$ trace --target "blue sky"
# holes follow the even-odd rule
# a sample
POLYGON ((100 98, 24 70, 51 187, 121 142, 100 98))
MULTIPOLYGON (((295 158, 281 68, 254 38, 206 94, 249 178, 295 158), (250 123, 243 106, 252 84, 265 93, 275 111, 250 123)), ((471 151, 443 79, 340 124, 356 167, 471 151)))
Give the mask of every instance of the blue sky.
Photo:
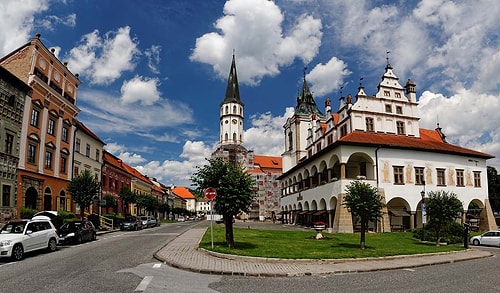
POLYGON ((414 1, 324 0, 187 0, 137 0, 1 0, 0 5, 0 55, 5 54, 25 43, 39 31, 46 47, 56 48, 56 54, 82 80, 78 93, 77 104, 81 111, 78 117, 107 144, 106 149, 143 173, 166 184, 190 185, 189 179, 196 166, 203 165, 217 144, 219 135, 219 104, 223 100, 233 49, 236 56, 241 98, 245 105, 245 146, 257 154, 280 156, 284 146, 283 123, 293 113, 305 66, 307 79, 321 110, 327 97, 331 97, 333 110, 337 108, 341 86, 344 95, 356 93, 361 78, 367 94, 374 95, 388 58, 402 84, 410 77, 416 84, 421 113, 421 127, 434 129, 439 122, 449 142, 495 155, 488 163, 500 170, 500 85, 500 21, 500 2, 495 0, 459 1, 431 0, 414 1))

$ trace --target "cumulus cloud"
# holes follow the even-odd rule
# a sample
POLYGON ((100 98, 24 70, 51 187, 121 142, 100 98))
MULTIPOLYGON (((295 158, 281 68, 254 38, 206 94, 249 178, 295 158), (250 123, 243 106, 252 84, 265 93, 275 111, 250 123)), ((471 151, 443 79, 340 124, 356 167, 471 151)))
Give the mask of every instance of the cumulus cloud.
POLYGON ((218 31, 205 34, 198 38, 190 58, 193 61, 209 64, 220 78, 225 78, 229 67, 231 52, 234 48, 237 56, 239 68, 238 77, 240 82, 256 86, 264 76, 274 76, 280 73, 280 67, 290 65, 297 57, 307 64, 318 52, 322 35, 322 27, 321 20, 307 15, 301 15, 290 29, 288 34, 283 33, 283 14, 279 7, 272 1, 262 0, 249 1, 243 0, 233 0, 226 2, 224 8, 224 15, 215 22, 215 27, 218 31))
POLYGON ((419 105, 421 119, 420 126, 426 128, 432 129, 436 128, 438 122, 447 136, 447 140, 452 143, 487 153, 493 154, 497 154, 497 158, 487 162, 500 166, 500 161, 498 157, 500 153, 500 131, 495 121, 500 121, 500 97, 483 93, 474 92, 463 88, 458 90, 453 96, 447 97, 442 94, 425 91, 420 98, 419 105))
POLYGON ((306 77, 308 82, 312 83, 311 89, 315 96, 322 96, 331 92, 343 85, 344 81, 344 78, 353 73, 347 69, 347 64, 333 56, 326 64, 317 64, 306 77))
POLYGON ((70 50, 67 59, 69 63, 68 66, 72 72, 86 75, 91 82, 97 84, 109 84, 119 78, 124 71, 131 71, 136 67, 135 59, 140 53, 137 47, 139 42, 130 36, 130 27, 126 26, 114 31, 106 32, 101 38, 97 29, 92 32, 87 34, 82 37, 78 46, 70 50))
POLYGON ((284 150, 284 130, 283 126, 288 118, 292 116, 295 109, 290 107, 285 109, 284 115, 274 117, 271 113, 257 114, 250 116, 251 123, 251 127, 246 130, 244 134, 244 143, 247 148, 253 150, 255 154, 275 156, 281 156, 284 150))
POLYGON ((122 97, 121 95, 121 100, 123 104, 129 104, 137 102, 140 102, 141 105, 151 106, 161 98, 159 91, 158 92, 159 80, 156 78, 145 78, 140 76, 136 76, 132 79, 123 82, 121 89, 122 97))
POLYGON ((157 180, 166 184, 174 183, 176 185, 190 187, 191 183, 190 179, 192 174, 196 171, 196 167, 205 165, 207 163, 206 158, 209 158, 214 149, 215 145, 209 146, 200 141, 186 141, 183 147, 183 150, 179 157, 180 160, 151 161, 146 164, 134 166, 138 171, 152 178, 156 178, 157 180))
POLYGON ((49 0, 29 0, 25 1, 11 0, 4 0, 0 2, 0 17, 2 25, 0 27, 0 55, 3 56, 23 44, 29 39, 35 36, 31 34, 34 26, 34 15, 48 10, 49 6, 49 0))

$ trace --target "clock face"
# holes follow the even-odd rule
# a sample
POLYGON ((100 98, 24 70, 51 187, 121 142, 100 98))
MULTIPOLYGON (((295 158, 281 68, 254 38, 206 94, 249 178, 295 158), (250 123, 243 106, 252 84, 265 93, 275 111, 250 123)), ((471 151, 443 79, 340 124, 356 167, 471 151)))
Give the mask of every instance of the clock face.
POLYGON ((233 124, 237 124, 237 120, 235 119, 233 119, 232 122, 233 124))

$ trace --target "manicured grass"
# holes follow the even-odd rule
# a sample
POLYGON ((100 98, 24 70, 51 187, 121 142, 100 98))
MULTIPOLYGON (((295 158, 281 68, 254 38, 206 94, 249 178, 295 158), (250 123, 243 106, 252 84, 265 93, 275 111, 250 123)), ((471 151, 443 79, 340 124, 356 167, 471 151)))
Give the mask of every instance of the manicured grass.
MULTIPOLYGON (((411 232, 379 233, 366 233, 366 249, 360 250, 360 234, 336 234, 322 233, 325 238, 320 240, 315 239, 316 234, 315 230, 307 231, 291 231, 250 229, 234 228, 235 249, 229 250, 225 241, 225 229, 221 227, 215 227, 213 231, 214 235, 214 247, 213 251, 230 254, 248 256, 271 258, 298 259, 332 259, 378 257, 397 255, 405 255, 463 250, 463 245, 446 245, 436 246, 434 242, 422 243, 417 239, 413 238, 411 232)), ((211 234, 209 228, 205 234, 199 246, 204 249, 211 250, 211 234)))

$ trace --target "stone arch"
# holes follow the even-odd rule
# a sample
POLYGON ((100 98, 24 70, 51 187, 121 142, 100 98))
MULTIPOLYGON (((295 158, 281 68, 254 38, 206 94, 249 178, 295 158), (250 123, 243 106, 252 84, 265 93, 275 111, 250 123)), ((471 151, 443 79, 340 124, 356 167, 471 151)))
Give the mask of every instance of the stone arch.
POLYGON ((393 197, 387 204, 387 209, 389 216, 391 231, 404 231, 412 229, 415 227, 414 219, 411 215, 411 209, 410 205, 407 200, 401 197, 393 197))
POLYGON ((374 168, 374 164, 372 159, 367 153, 357 152, 350 155, 346 165, 346 178, 351 179, 356 179, 360 177, 364 177, 366 179, 375 179, 374 168))

